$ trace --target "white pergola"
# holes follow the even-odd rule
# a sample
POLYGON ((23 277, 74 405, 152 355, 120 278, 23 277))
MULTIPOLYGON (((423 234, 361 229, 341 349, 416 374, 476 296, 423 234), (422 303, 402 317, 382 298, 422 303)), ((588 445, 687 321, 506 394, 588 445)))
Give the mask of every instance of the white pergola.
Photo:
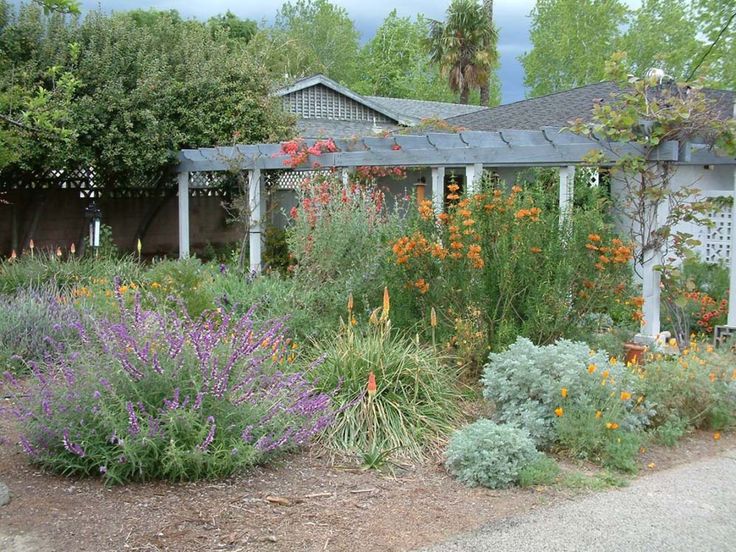
MULTIPOLYGON (((505 130, 492 132, 470 131, 455 133, 430 133, 422 135, 402 135, 334 141, 338 151, 311 157, 301 170, 311 170, 314 162, 323 167, 345 171, 360 166, 379 166, 432 167, 432 198, 435 210, 440 213, 444 207, 444 175, 446 167, 464 167, 469 193, 476 188, 485 167, 502 168, 555 167, 559 169, 559 209, 562 222, 571 209, 576 165, 587 165, 585 159, 594 150, 604 154, 599 166, 611 166, 624 155, 645 156, 644 150, 634 143, 610 143, 596 137, 590 138, 553 128, 543 128, 538 131, 505 130)), ((179 229, 179 258, 189 257, 189 190, 193 187, 191 173, 204 172, 247 171, 250 215, 250 267, 252 271, 260 271, 265 200, 263 171, 285 169, 280 143, 181 150, 179 157, 178 173, 179 229)), ((701 144, 683 143, 669 141, 661 144, 648 155, 651 161, 666 161, 678 165, 736 165, 736 159, 720 156, 701 144)), ((660 274, 654 269, 662 260, 656 256, 643 265, 644 324, 641 334, 655 338, 660 332, 660 274)), ((729 301, 728 326, 736 328, 736 200, 732 209, 730 273, 731 281, 729 301)), ((736 168, 732 187, 736 198, 736 168)), ((310 147, 314 140, 305 142, 310 147)))

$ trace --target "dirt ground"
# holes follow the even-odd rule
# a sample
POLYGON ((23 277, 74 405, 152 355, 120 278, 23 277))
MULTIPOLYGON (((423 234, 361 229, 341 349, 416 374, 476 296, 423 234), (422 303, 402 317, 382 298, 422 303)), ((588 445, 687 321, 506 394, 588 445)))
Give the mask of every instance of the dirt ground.
MULTIPOLYGON (((287 457, 278 463, 224 481, 181 484, 153 483, 107 488, 97 480, 67 478, 38 472, 13 445, 0 445, 0 480, 11 489, 12 501, 0 509, 0 551, 164 551, 342 551, 346 550, 379 551, 410 550, 446 539, 455 534, 473 530, 483 525, 575 498, 577 492, 555 488, 492 490, 467 488, 448 477, 438 462, 397 469, 392 475, 338 465, 317 449, 287 457)), ((641 476, 736 446, 736 434, 726 434, 716 443, 711 433, 694 433, 673 449, 654 447, 641 455, 641 476)), ((13 441, 13 428, 4 421, 0 426, 6 441, 13 441)))

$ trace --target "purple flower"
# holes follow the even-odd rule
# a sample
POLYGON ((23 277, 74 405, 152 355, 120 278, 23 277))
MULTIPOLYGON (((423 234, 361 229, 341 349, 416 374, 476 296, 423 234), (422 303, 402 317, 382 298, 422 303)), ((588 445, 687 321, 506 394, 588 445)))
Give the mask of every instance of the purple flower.
POLYGON ((128 412, 129 426, 129 432, 131 435, 135 435, 139 433, 140 429, 137 417, 132 402, 127 402, 126 407, 128 412))
POLYGON ((205 440, 196 448, 201 451, 206 451, 209 446, 212 442, 214 438, 216 427, 215 420, 213 416, 209 416, 207 421, 210 426, 208 433, 205 440))

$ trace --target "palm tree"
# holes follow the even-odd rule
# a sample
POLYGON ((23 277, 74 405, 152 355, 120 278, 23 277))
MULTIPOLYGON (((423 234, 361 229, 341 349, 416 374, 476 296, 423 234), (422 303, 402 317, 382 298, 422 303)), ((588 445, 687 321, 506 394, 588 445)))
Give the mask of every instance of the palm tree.
MULTIPOLYGON (((480 86, 480 101, 481 105, 490 107, 490 87, 488 81, 480 86)), ((493 23, 493 0, 483 0, 483 7, 487 17, 490 27, 495 30, 493 23)), ((496 55, 497 53, 495 48, 496 44, 496 40, 494 40, 493 48, 496 55)))
POLYGON ((443 75, 447 77, 452 90, 460 93, 460 103, 468 104, 470 91, 475 88, 485 87, 485 95, 488 96, 488 85, 491 73, 497 61, 497 54, 496 50, 497 34, 488 15, 487 6, 480 5, 477 0, 453 0, 448 8, 445 22, 431 20, 428 41, 429 51, 432 61, 438 64, 443 75))

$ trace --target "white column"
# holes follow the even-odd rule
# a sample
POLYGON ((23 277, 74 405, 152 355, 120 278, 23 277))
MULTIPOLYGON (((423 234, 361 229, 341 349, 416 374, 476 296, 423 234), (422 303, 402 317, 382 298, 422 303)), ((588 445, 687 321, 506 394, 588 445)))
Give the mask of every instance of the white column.
POLYGON ((264 194, 262 194, 262 189, 261 172, 259 168, 248 171, 249 215, 249 267, 251 272, 260 272, 262 265, 263 218, 265 215, 265 210, 263 204, 264 194))
POLYGON ((470 194, 474 194, 480 192, 480 185, 483 173, 483 164, 474 164, 465 166, 466 182, 467 192, 470 194))
POLYGON ((661 293, 660 282, 660 272, 654 269, 655 266, 661 265, 662 261, 661 253, 654 253, 642 264, 643 294, 644 303, 642 307, 643 318, 644 318, 641 328, 641 334, 647 337, 656 338, 660 332, 660 297, 661 293))
POLYGON ((562 226, 568 217, 572 209, 573 203, 574 187, 575 165, 559 167, 559 217, 560 225, 562 226))
POLYGON ((343 168, 341 171, 341 179, 343 187, 347 188, 349 184, 349 174, 347 169, 343 168))
POLYGON ((439 214, 444 211, 444 187, 445 167, 432 167, 432 200, 435 213, 439 214))
MULTIPOLYGON (((730 280, 727 326, 736 327, 736 168, 734 168, 734 193, 732 205, 731 216, 730 253, 730 262, 729 266, 730 280)), ((734 114, 736 118, 736 105, 734 114)))
POLYGON ((189 182, 190 172, 180 172, 178 175, 178 195, 179 241, 179 258, 184 259, 188 258, 190 253, 189 226, 189 182))

